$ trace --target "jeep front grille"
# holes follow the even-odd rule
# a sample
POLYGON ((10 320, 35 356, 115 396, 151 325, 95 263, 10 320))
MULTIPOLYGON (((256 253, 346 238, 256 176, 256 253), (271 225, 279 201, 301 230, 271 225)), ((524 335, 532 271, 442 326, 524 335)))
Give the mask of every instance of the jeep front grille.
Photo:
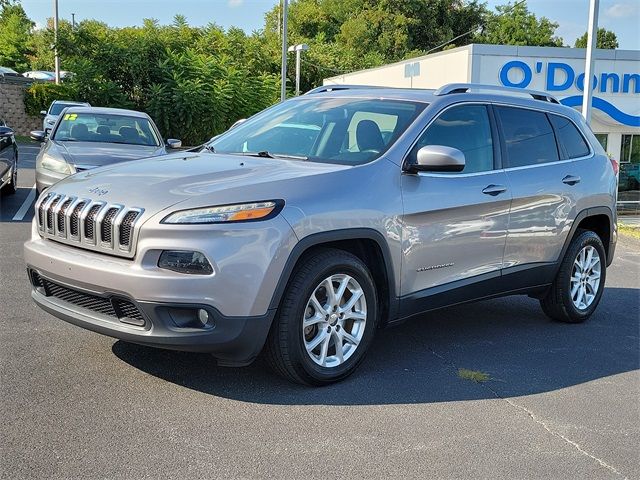
POLYGON ((144 210, 136 207, 132 208, 121 205, 63 195, 52 192, 46 192, 35 204, 37 226, 41 236, 59 242, 99 252, 130 258, 135 255, 135 233, 144 210))

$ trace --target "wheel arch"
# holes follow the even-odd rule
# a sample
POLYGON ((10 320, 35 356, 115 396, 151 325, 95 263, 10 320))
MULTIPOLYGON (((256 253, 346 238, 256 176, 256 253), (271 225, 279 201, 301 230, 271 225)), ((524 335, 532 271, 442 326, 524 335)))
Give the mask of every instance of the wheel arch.
POLYGON ((592 231, 599 236, 605 248, 605 252, 607 257, 607 266, 612 263, 615 247, 616 237, 615 232, 614 215, 612 211, 609 207, 602 206, 584 209, 576 217, 568 234, 557 262, 559 266, 567 251, 571 242, 579 229, 584 229, 592 231))
POLYGON ((318 249, 325 248, 335 248, 349 252, 361 259, 368 267, 373 277, 378 293, 380 304, 380 323, 382 327, 396 317, 398 310, 398 298, 396 293, 394 268, 390 250, 385 238, 379 231, 368 228, 353 228, 313 234, 303 238, 296 244, 291 253, 280 276, 277 286, 271 300, 269 308, 274 309, 279 307, 282 297, 295 269, 305 256, 318 249))

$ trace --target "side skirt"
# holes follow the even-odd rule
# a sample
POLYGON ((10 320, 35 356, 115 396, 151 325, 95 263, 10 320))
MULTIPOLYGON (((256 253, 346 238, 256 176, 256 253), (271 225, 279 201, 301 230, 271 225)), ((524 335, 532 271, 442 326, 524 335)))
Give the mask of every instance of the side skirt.
POLYGON ((486 299, 517 294, 528 294, 535 296, 543 292, 552 283, 557 267, 556 263, 541 263, 537 264, 513 267, 505 269, 500 272, 494 272, 426 289, 400 298, 399 316, 393 321, 389 322, 390 325, 401 323, 410 317, 434 310, 455 305, 486 299))

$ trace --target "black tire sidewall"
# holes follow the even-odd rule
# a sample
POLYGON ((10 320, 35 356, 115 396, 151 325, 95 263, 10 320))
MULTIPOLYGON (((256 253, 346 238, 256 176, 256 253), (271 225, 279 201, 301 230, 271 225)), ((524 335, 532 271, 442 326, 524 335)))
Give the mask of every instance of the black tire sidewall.
POLYGON ((297 292, 290 292, 296 299, 291 312, 293 317, 280 320, 289 322, 288 339, 292 364, 297 373, 311 383, 320 385, 334 382, 348 376, 361 362, 373 339, 377 325, 378 309, 377 295, 373 280, 365 265, 357 258, 347 253, 335 257, 341 261, 321 266, 301 282, 304 287, 297 292), (321 282, 328 277, 336 274, 346 274, 351 276, 360 284, 365 296, 367 307, 367 321, 363 337, 354 354, 341 365, 330 368, 318 366, 308 355, 303 342, 302 327, 302 320, 307 302, 314 291, 321 282))

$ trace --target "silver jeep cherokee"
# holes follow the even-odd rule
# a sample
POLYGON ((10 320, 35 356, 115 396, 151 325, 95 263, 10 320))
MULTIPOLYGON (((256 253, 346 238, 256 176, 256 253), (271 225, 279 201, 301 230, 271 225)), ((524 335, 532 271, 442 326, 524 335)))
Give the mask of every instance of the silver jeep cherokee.
POLYGON ((322 87, 261 112, 195 152, 184 152, 81 172, 52 186, 37 201, 31 239, 24 244, 33 300, 46 311, 73 324, 130 342, 157 347, 212 353, 221 365, 247 365, 262 352, 277 371, 295 382, 320 385, 343 379, 357 367, 379 329, 420 313, 453 304, 511 294, 526 294, 539 299, 545 314, 558 321, 583 322, 594 312, 603 292, 607 267, 612 261, 617 236, 615 210, 616 176, 611 162, 580 115, 545 93, 456 83, 435 91, 346 86, 322 87))

